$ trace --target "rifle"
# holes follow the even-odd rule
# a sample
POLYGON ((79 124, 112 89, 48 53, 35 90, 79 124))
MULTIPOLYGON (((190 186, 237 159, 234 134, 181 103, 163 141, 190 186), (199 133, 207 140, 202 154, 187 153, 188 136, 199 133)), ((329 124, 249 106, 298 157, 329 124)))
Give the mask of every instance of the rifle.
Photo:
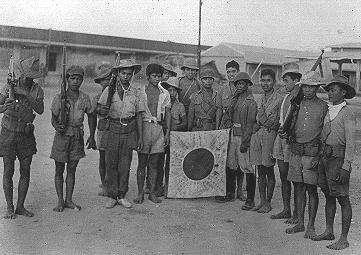
MULTIPOLYGON (((301 88, 299 88, 297 95, 290 100, 290 107, 287 112, 286 115, 283 125, 280 127, 278 133, 281 134, 286 134, 289 142, 293 142, 295 138, 294 132, 294 128, 296 123, 298 114, 300 107, 301 102, 304 97, 303 93, 301 88)), ((322 57, 324 53, 324 50, 321 50, 321 54, 320 55, 315 62, 310 71, 314 71, 319 67, 320 69, 321 75, 323 78, 323 74, 321 65, 322 61, 322 57)))
MULTIPOLYGON (((108 95, 106 105, 108 107, 112 106, 111 105, 112 99, 116 90, 117 76, 118 78, 119 70, 118 72, 114 71, 112 71, 111 78, 108 87, 108 95)), ((120 52, 117 52, 117 54, 115 62, 115 66, 119 65, 120 61, 120 52)))
POLYGON ((63 126, 64 128, 67 124, 68 120, 68 115, 69 111, 67 103, 67 90, 66 85, 67 87, 66 72, 66 47, 64 42, 62 53, 62 68, 61 87, 61 104, 59 120, 59 124, 63 126))
POLYGON ((14 67, 14 59, 12 54, 10 57, 8 72, 8 75, 7 82, 9 86, 9 96, 8 100, 11 102, 15 100, 15 95, 14 88, 16 85, 18 81, 15 76, 14 67))

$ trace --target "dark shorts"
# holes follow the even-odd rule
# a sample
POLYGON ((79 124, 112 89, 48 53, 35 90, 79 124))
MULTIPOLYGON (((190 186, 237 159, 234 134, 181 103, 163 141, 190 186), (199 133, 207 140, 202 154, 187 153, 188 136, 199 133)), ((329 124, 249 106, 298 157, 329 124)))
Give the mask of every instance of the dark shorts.
POLYGON ((341 168, 344 162, 344 158, 334 157, 322 157, 319 163, 318 170, 318 185, 324 192, 330 196, 337 197, 344 197, 349 196, 349 179, 346 183, 342 184, 336 181, 337 175, 337 170, 341 168))
POLYGON ((14 132, 9 130, 5 128, 1 128, 0 139, 0 156, 6 156, 14 160, 16 159, 16 156, 20 161, 27 157, 37 153, 35 137, 33 133, 29 134, 26 134, 22 132, 14 132))
POLYGON ((84 141, 83 136, 81 136, 77 138, 75 136, 71 136, 61 135, 57 132, 56 131, 51 152, 50 158, 51 158, 59 162, 66 163, 70 162, 71 161, 77 161, 84 157, 85 157, 84 145, 84 141))

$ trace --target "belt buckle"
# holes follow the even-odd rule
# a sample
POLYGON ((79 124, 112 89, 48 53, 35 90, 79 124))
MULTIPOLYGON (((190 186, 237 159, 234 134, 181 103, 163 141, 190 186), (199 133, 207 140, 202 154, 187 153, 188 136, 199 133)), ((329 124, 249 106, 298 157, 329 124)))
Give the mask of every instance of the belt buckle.
POLYGON ((123 123, 121 117, 120 120, 120 124, 123 126, 128 126, 128 123, 123 123))

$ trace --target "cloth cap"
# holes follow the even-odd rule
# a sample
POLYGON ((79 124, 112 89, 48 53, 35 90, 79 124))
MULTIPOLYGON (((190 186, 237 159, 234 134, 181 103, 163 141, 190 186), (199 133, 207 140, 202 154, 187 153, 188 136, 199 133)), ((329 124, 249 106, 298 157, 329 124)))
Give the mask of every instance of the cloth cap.
POLYGON ((189 58, 185 59, 183 64, 181 68, 181 70, 184 70, 186 68, 197 70, 199 70, 198 65, 196 60, 192 58, 189 58))
POLYGON ((253 83, 248 73, 244 72, 239 72, 232 81, 232 82, 236 83, 238 81, 242 80, 246 81, 251 85, 253 85, 253 83))
POLYGON ((300 73, 299 69, 299 65, 297 63, 291 62, 293 63, 288 63, 283 66, 283 69, 281 77, 283 78, 287 73, 291 73, 298 74, 301 79, 302 75, 302 73, 300 73))
POLYGON ((161 82, 161 86, 168 91, 169 87, 173 87, 178 90, 179 93, 182 89, 179 86, 179 82, 177 78, 175 77, 171 77, 166 81, 161 82))
POLYGON ((134 74, 137 74, 141 69, 142 68, 140 64, 135 63, 134 60, 130 59, 122 59, 118 64, 113 67, 113 69, 120 69, 129 68, 133 68, 134 72, 134 74))
POLYGON ((317 86, 324 85, 325 83, 322 79, 320 73, 315 71, 310 71, 306 73, 305 73, 300 81, 300 82, 295 83, 298 85, 302 85, 317 86))
POLYGON ((16 65, 16 69, 18 69, 21 75, 23 75, 28 78, 35 79, 42 77, 42 75, 39 69, 39 59, 36 59, 33 55, 32 57, 22 60, 16 65))
POLYGON ((98 75, 94 78, 94 82, 96 83, 100 83, 101 81, 102 80, 110 76, 111 74, 111 69, 109 68, 103 68, 98 75))
POLYGON ((163 69, 169 72, 170 74, 170 76, 176 77, 177 75, 177 74, 174 70, 172 66, 173 65, 167 64, 169 63, 166 63, 162 64, 163 69))
POLYGON ((204 70, 202 70, 200 74, 200 79, 207 78, 212 78, 214 79, 215 77, 214 72, 212 70, 208 69, 204 70))
POLYGON ((74 74, 81 75, 83 78, 84 76, 84 70, 81 66, 73 65, 69 67, 66 72, 67 75, 76 75, 74 74))
POLYGON ((345 99, 349 99, 353 98, 356 94, 356 92, 354 88, 349 84, 347 77, 340 75, 336 75, 328 82, 327 83, 323 88, 327 91, 329 90, 331 85, 336 84, 340 85, 343 88, 341 89, 345 89, 346 91, 345 99))

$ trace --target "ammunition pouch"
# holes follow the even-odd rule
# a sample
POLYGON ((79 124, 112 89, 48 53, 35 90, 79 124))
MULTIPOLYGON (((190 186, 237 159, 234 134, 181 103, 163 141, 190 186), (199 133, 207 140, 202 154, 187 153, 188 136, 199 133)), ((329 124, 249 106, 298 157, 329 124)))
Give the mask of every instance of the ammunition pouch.
MULTIPOLYGON (((33 133, 35 128, 32 122, 25 122, 15 117, 5 114, 3 117, 2 121, 1 126, 11 131, 16 132, 28 134, 32 134, 33 133)), ((35 118, 35 114, 33 114, 33 119, 35 118)))
POLYGON ((118 134, 127 134, 133 132, 137 130, 137 122, 134 116, 130 118, 122 119, 122 123, 121 124, 119 119, 108 119, 109 126, 108 126, 107 130, 113 133, 118 134))
POLYGON ((326 144, 323 149, 323 151, 322 155, 328 158, 334 157, 343 158, 345 157, 345 146, 334 146, 328 145, 326 144))
POLYGON ((321 142, 319 139, 315 139, 310 142, 306 143, 302 143, 292 142, 290 145, 291 152, 296 155, 303 156, 307 156, 314 157, 319 155, 320 154, 321 142))

